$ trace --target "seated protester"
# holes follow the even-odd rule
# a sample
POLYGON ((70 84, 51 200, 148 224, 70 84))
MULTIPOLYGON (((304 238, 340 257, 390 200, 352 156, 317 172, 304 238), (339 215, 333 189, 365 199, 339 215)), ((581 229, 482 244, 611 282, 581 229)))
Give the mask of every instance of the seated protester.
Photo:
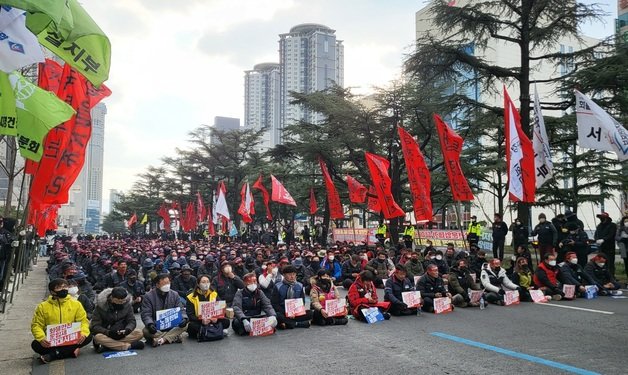
POLYGON ((86 296, 89 301, 95 301, 96 297, 92 284, 88 280, 86 274, 82 272, 78 272, 72 279, 76 281, 79 288, 79 294, 86 296))
POLYGON ((519 245, 515 251, 515 255, 514 253, 515 258, 514 260, 518 259, 519 257, 523 257, 527 259, 527 263, 529 268, 533 271, 534 271, 532 264, 532 259, 531 254, 527 247, 523 245, 519 245))
POLYGON ((40 361, 43 363, 48 363, 55 360, 69 358, 75 358, 79 356, 80 348, 90 343, 92 339, 89 329, 89 324, 86 313, 80 302, 76 301, 68 295, 68 285, 66 280, 62 279, 54 279, 49 283, 48 288, 50 294, 48 298, 37 306, 34 313, 31 324, 31 331, 34 338, 31 345, 32 349, 40 355, 40 361), (64 346, 52 347, 50 342, 46 338, 46 330, 48 325, 53 325, 80 322, 81 324, 81 332, 79 337, 78 344, 64 346))
POLYGON ((404 265, 400 264, 396 265, 394 274, 386 281, 385 288, 384 300, 390 302, 391 304, 389 311, 391 315, 397 316, 406 315, 416 315, 417 311, 417 308, 409 308, 403 301, 402 293, 415 290, 413 283, 407 277, 407 273, 404 265))
POLYGON ((301 258, 296 258, 298 259, 293 260, 292 264, 297 272, 297 281, 303 285, 306 290, 310 290, 310 278, 311 278, 317 275, 313 274, 305 267, 301 258))
POLYGON ((237 291, 234 297, 233 303, 234 317, 232 327, 236 334, 241 335, 247 335, 251 330, 250 319, 254 318, 269 317, 272 319, 272 326, 276 328, 277 322, 276 317, 276 313, 266 295, 261 291, 256 282, 256 278, 254 272, 244 276, 244 288, 237 291))
POLYGON ((129 270, 127 276, 127 280, 118 286, 125 288, 130 295, 132 300, 133 312, 138 313, 141 307, 142 298, 145 292, 144 284, 137 279, 137 272, 133 270, 129 270))
POLYGON ((558 276, 559 270, 556 261, 556 253, 549 252, 544 255, 544 260, 538 266, 533 278, 534 283, 537 288, 543 291, 545 295, 551 296, 553 300, 561 300, 564 295, 562 288, 558 280, 558 276))
POLYGON ((446 279, 448 276, 449 270, 449 266, 445 260, 443 258, 443 252, 440 250, 436 250, 434 258, 429 262, 436 265, 437 265, 439 272, 439 276, 442 278, 446 279))
POLYGON ((532 300, 531 296, 529 291, 534 288, 532 271, 529 266, 528 261, 525 257, 521 257, 516 260, 513 270, 512 278, 512 282, 518 286, 520 297, 520 301, 531 302, 532 300))
POLYGON ((457 307, 466 307, 468 306, 475 307, 479 306, 479 303, 471 303, 470 297, 468 291, 469 289, 474 290, 480 290, 480 286, 474 282, 467 265, 467 261, 464 259, 459 259, 450 270, 449 277, 449 289, 453 295, 452 300, 453 305, 457 307))
MULTIPOLYGON (((469 269, 471 273, 473 273, 477 275, 480 275, 482 270, 483 265, 486 263, 486 255, 485 251, 481 250, 479 250, 474 254, 472 253, 470 257, 469 269)), ((477 245, 473 245, 471 246, 475 246, 477 245)))
POLYGON ((362 270, 362 263, 359 255, 354 253, 351 257, 342 264, 342 286, 347 290, 348 290, 362 270))
POLYGON ((582 296, 586 291, 586 285, 595 285, 595 282, 591 278, 578 263, 577 253, 573 252, 569 252, 565 254, 565 262, 559 263, 559 270, 558 279, 563 284, 572 285, 576 286, 576 292, 575 296, 582 296))
POLYGON ((598 294, 603 295, 621 295, 620 285, 610 273, 607 263, 606 255, 602 253, 596 253, 592 259, 588 262, 584 268, 584 272, 588 275, 598 288, 598 294))
POLYGON ((199 331, 203 337, 201 330, 210 330, 213 334, 214 340, 219 340, 225 337, 230 324, 230 320, 225 318, 219 319, 205 319, 200 316, 200 302, 212 302, 218 300, 218 296, 217 292, 211 289, 210 280, 209 275, 200 275, 197 280, 197 284, 191 293, 186 296, 186 311, 189 321, 187 328, 187 332, 190 338, 195 339, 199 338, 199 331))
POLYGON ((236 257, 233 261, 233 271, 238 278, 242 279, 243 277, 247 272, 241 257, 236 257))
POLYGON ((244 284, 240 278, 233 273, 231 264, 227 261, 223 261, 221 264, 221 269, 217 276, 213 279, 211 283, 217 292, 220 300, 226 300, 227 306, 231 306, 234 296, 238 289, 244 288, 244 284))
POLYGON ((423 250, 423 256, 426 257, 430 251, 435 252, 436 250, 432 245, 432 241, 427 239, 425 248, 423 250))
POLYGON ((91 319, 95 306, 93 301, 89 299, 86 295, 82 295, 76 282, 74 279, 68 280, 68 294, 74 299, 80 302, 86 312, 88 319, 91 319))
POLYGON ((335 255, 334 250, 327 250, 327 256, 321 261, 320 265, 321 269, 325 269, 330 275, 332 280, 335 283, 340 282, 342 275, 342 266, 339 261, 335 259, 335 255))
POLYGON ((262 273, 260 274, 258 279, 259 287, 269 300, 271 296, 274 286, 279 282, 283 281, 283 276, 278 272, 279 270, 276 264, 272 261, 268 261, 262 267, 262 273))
POLYGON ((452 267, 455 265, 455 260, 457 256, 454 245, 453 243, 448 243, 444 255, 444 259, 450 269, 452 267))
POLYGON ((122 287, 104 289, 97 297, 97 305, 92 319, 90 323, 90 330, 94 336, 93 343, 96 352, 101 353, 107 351, 122 351, 132 349, 144 349, 144 344, 141 340, 143 336, 142 331, 136 328, 136 320, 134 316, 132 304, 132 296, 127 290, 122 287))
POLYGON ((388 313, 391 303, 389 302, 379 302, 376 289, 374 283, 375 277, 369 269, 361 272, 349 289, 347 296, 352 315, 358 320, 365 321, 364 315, 362 314, 361 310, 366 308, 377 307, 380 311, 386 320, 390 319, 390 314, 388 313))
POLYGON ((380 251, 377 256, 377 257, 368 262, 364 269, 371 271, 375 278, 374 283, 376 287, 382 287, 383 283, 382 279, 388 279, 390 272, 394 270, 394 265, 388 261, 386 253, 384 251, 380 251))
POLYGON ((407 273, 407 277, 413 282, 415 276, 420 276, 424 274, 424 270, 422 262, 420 260, 420 256, 419 252, 415 251, 410 254, 410 261, 405 263, 404 265, 406 268, 407 273))
POLYGON ((127 265, 126 261, 119 261, 116 270, 107 274, 104 279, 104 286, 107 288, 112 288, 117 286, 126 280, 127 265))
POLYGON ((310 293, 310 308, 313 312, 313 324, 322 326, 329 325, 343 325, 348 324, 346 308, 344 315, 339 317, 329 317, 325 308, 327 300, 332 300, 334 299, 341 300, 342 296, 338 292, 336 288, 332 282, 330 277, 325 270, 319 270, 318 275, 312 279, 313 281, 310 293))
POLYGON ((440 276, 438 266, 435 264, 430 264, 427 268, 426 272, 418 281, 415 289, 421 292, 422 305, 421 307, 423 311, 430 312, 434 312, 434 298, 448 297, 452 299, 452 295, 446 290, 443 278, 440 276))
POLYGON ((190 292, 197 286, 197 281, 196 277, 192 276, 192 269, 188 264, 182 266, 180 275, 176 277, 172 280, 172 290, 178 293, 181 298, 185 299, 190 292))
POLYGON ((501 262, 498 258, 494 258, 488 263, 483 264, 480 281, 485 290, 485 295, 488 302, 503 306, 504 304, 504 295, 506 290, 512 291, 513 290, 518 290, 518 287, 507 277, 506 272, 501 266, 501 262))
POLYGON ((312 317, 312 311, 306 309, 305 315, 289 318, 285 316, 285 300, 298 298, 302 299, 305 305, 305 291, 303 285, 296 280, 296 270, 292 265, 287 265, 282 269, 283 281, 275 285, 271 298, 272 305, 277 315, 278 323, 278 328, 282 329, 305 328, 309 328, 312 317))
POLYGON ((166 344, 175 343, 182 343, 181 334, 185 332, 188 324, 188 318, 183 304, 178 293, 170 289, 171 282, 168 274, 160 274, 155 279, 155 287, 143 297, 141 311, 141 318, 145 326, 143 332, 146 342, 156 347, 166 344), (157 311, 174 308, 180 307, 183 319, 179 325, 166 330, 159 331, 156 326, 156 315, 157 311))

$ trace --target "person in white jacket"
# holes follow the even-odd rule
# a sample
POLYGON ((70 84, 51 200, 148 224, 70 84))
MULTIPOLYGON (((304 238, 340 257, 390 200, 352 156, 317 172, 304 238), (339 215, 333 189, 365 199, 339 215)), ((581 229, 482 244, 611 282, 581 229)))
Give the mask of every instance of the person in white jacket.
POLYGON ((271 261, 267 261, 262 267, 262 273, 258 276, 258 281, 260 288, 266 296, 270 299, 271 294, 274 286, 283 280, 283 276, 278 272, 278 268, 276 264, 271 261))
POLYGON ((481 283, 485 290, 487 301, 498 305, 504 305, 504 295, 506 291, 518 290, 517 285, 512 282, 506 275, 506 270, 501 267, 501 262, 498 258, 494 258, 488 263, 483 263, 481 274, 481 283))

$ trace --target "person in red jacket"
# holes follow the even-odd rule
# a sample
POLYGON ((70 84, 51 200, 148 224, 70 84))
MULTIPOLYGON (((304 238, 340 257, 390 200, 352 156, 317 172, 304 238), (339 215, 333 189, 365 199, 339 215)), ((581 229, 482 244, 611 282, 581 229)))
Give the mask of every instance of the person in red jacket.
POLYGON ((533 278, 534 283, 537 288, 543 291, 545 295, 550 295, 553 300, 561 300, 564 296, 560 283, 559 285, 558 277, 559 269, 556 263, 556 253, 545 253, 543 262, 539 264, 533 278))
POLYGON ((348 297, 351 313, 356 319, 366 321, 360 309, 376 307, 379 309, 386 320, 390 319, 390 315, 387 311, 389 310, 391 303, 389 302, 379 302, 376 289, 374 284, 375 276, 371 271, 366 270, 361 272, 349 289, 347 297, 348 297))

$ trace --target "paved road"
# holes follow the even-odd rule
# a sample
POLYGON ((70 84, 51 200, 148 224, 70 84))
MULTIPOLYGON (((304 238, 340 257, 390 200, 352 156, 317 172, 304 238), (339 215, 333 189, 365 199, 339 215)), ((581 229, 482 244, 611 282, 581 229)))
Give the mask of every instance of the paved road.
POLYGON ((447 315, 423 314, 419 316, 393 318, 389 321, 370 325, 353 320, 345 327, 316 327, 279 332, 273 336, 258 338, 229 336, 221 342, 201 343, 186 339, 183 344, 175 344, 157 348, 147 348, 134 357, 106 359, 92 351, 91 345, 84 350, 79 359, 66 360, 49 366, 33 364, 33 374, 171 374, 202 373, 237 374, 316 374, 320 373, 347 374, 401 374, 415 372, 434 374, 492 374, 505 373, 536 374, 577 373, 628 374, 626 354, 628 331, 628 299, 615 299, 605 297, 594 300, 586 300, 551 302, 549 307, 529 303, 508 307, 491 306, 483 311, 476 309, 458 309, 447 315), (542 364, 542 360, 554 361, 556 366, 573 366, 565 371, 542 364), (598 310, 590 311, 555 307, 564 306, 598 310), (508 355, 495 351, 503 349, 515 352, 508 355), (497 348, 479 348, 484 343, 497 348), (469 345, 464 339, 472 340, 476 346, 469 345), (448 335, 445 339, 433 333, 448 335))

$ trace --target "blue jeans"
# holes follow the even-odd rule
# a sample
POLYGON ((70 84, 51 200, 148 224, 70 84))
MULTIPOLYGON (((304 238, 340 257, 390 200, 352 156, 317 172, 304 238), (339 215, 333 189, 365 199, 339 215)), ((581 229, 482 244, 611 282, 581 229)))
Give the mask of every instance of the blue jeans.
POLYGON ((47 244, 40 244, 39 247, 39 256, 43 256, 42 257, 47 255, 47 244))

